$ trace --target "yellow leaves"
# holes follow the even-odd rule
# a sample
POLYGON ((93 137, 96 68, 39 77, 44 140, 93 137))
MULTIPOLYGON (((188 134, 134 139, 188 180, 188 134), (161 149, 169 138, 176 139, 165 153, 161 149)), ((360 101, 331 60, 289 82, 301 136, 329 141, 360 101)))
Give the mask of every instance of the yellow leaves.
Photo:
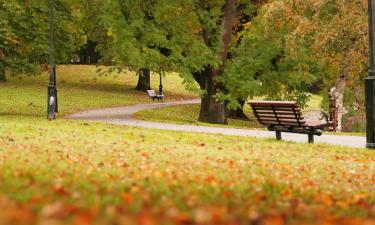
POLYGON ((6 36, 5 39, 5 44, 16 45, 20 44, 19 43, 19 40, 15 39, 17 38, 13 36, 6 36))
POLYGON ((126 168, 128 168, 130 165, 125 161, 123 160, 117 163, 117 167, 126 168))

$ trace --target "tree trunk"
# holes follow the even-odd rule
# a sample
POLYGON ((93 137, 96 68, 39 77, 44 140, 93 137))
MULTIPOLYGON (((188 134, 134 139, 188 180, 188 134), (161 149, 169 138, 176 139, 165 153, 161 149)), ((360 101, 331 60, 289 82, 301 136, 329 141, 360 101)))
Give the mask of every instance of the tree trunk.
POLYGON ((144 92, 151 89, 150 78, 150 70, 148 69, 140 69, 138 73, 138 83, 135 89, 139 91, 144 91, 144 92))
POLYGON ((0 82, 6 82, 6 78, 5 69, 4 68, 0 66, 0 82))
POLYGON ((239 102, 241 106, 235 109, 229 109, 228 112, 228 116, 229 118, 245 120, 249 120, 245 113, 244 114, 243 108, 245 104, 245 100, 242 99, 238 99, 238 103, 239 102))
MULTIPOLYGON (((236 15, 236 9, 235 0, 227 0, 224 9, 224 15, 222 23, 223 30, 222 37, 223 49, 217 54, 221 62, 220 66, 216 69, 208 68, 204 71, 197 73, 193 74, 196 80, 199 84, 202 90, 206 92, 202 98, 200 112, 198 120, 204 122, 219 124, 227 124, 227 110, 225 104, 221 103, 216 100, 215 96, 218 90, 220 90, 220 85, 215 80, 215 78, 223 73, 228 54, 232 33, 233 25, 236 15)), ((209 33, 211 33, 210 31, 204 29, 203 32, 206 45, 211 42, 209 33)))
POLYGON ((344 77, 340 76, 335 87, 334 95, 336 99, 337 118, 337 126, 336 130, 337 132, 341 132, 342 130, 342 120, 344 112, 344 103, 343 101, 346 84, 346 80, 344 77))
POLYGON ((334 97, 336 101, 337 121, 337 126, 336 131, 341 133, 342 129, 342 119, 345 112, 344 103, 344 94, 349 73, 349 60, 347 56, 344 60, 342 69, 341 74, 336 81, 336 82, 335 86, 331 89, 331 92, 334 97))
POLYGON ((218 102, 215 97, 216 91, 217 90, 214 82, 212 78, 212 71, 206 80, 205 78, 206 94, 202 97, 200 111, 198 120, 202 122, 204 122, 216 124, 227 124, 227 119, 226 106, 222 103, 218 102))

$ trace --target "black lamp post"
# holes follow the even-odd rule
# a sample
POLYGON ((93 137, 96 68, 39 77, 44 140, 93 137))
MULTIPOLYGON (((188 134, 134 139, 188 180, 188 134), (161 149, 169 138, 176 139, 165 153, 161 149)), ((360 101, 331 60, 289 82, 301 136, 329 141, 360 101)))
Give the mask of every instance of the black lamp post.
POLYGON ((374 35, 375 29, 375 0, 368 0, 369 27, 369 45, 370 55, 369 66, 370 64, 369 75, 365 79, 365 93, 366 115, 366 136, 367 138, 366 147, 371 149, 375 149, 375 54, 375 33, 374 35))
POLYGON ((159 76, 160 80, 159 87, 159 95, 163 95, 163 89, 162 78, 162 74, 160 71, 159 76))
POLYGON ((51 0, 50 5, 50 81, 48 87, 47 116, 48 120, 52 120, 56 118, 56 114, 58 111, 57 93, 56 84, 56 72, 54 60, 54 4, 54 0, 51 0))

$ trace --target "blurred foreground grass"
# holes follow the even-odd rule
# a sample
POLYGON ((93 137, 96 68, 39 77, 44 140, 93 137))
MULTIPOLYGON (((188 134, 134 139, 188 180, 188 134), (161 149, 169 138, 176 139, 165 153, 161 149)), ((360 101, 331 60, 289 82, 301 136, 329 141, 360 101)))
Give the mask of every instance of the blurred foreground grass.
MULTIPOLYGON (((86 109, 131 104, 150 101, 145 94, 133 91, 136 80, 135 74, 103 77, 95 75, 95 68, 86 66, 70 67, 59 66, 60 115, 58 120, 48 122, 45 118, 45 107, 47 76, 14 78, 0 87, 0 224, 139 224, 143 225, 164 224, 255 224, 259 225, 302 224, 338 224, 342 225, 365 224, 371 225, 375 223, 375 153, 371 151, 317 144, 311 145, 275 141, 271 139, 260 139, 168 131, 152 130, 61 119, 63 115, 86 109)), ((176 77, 166 82, 167 95, 176 99, 196 97, 184 92, 176 77)), ((182 108, 181 114, 186 111, 182 108)))

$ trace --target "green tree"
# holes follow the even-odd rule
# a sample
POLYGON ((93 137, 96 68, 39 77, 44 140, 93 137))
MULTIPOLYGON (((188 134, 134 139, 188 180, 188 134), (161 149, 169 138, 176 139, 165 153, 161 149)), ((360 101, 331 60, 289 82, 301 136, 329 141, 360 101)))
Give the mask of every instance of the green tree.
POLYGON ((303 106, 307 103, 308 95, 306 92, 309 85, 315 80, 318 69, 315 65, 311 55, 304 46, 298 46, 299 50, 305 53, 302 57, 293 57, 291 50, 286 44, 286 39, 289 29, 274 29, 269 27, 265 18, 269 5, 259 11, 259 15, 245 26, 246 27, 242 33, 241 43, 232 52, 232 57, 229 61, 224 74, 220 79, 227 91, 219 93, 219 99, 226 100, 230 108, 235 108, 240 106, 244 103, 237 100, 244 99, 253 98, 257 96, 275 100, 296 100, 303 106))
POLYGON ((300 0, 296 1, 288 0, 283 1, 275 1, 268 5, 264 15, 264 19, 267 29, 276 32, 284 31, 283 39, 275 38, 274 41, 279 42, 283 40, 288 51, 288 55, 294 60, 305 58, 312 61, 314 66, 319 68, 318 76, 324 81, 326 89, 330 89, 336 97, 338 112, 338 120, 339 124, 338 129, 341 130, 341 121, 345 112, 353 110, 363 112, 364 105, 363 102, 363 78, 367 72, 368 68, 367 63, 368 48, 367 21, 367 1, 357 0, 350 1, 340 0, 300 0))
POLYGON ((112 40, 107 34, 107 30, 102 21, 101 16, 105 14, 105 10, 104 6, 107 0, 82 0, 76 3, 78 7, 81 15, 80 24, 83 30, 86 41, 85 45, 81 46, 80 53, 85 56, 90 57, 90 59, 81 59, 89 63, 95 62, 106 65, 110 65, 113 57, 111 50, 112 40))
POLYGON ((138 90, 145 90, 150 89, 150 71, 166 74, 165 72, 174 70, 174 63, 181 53, 176 30, 178 25, 177 21, 172 19, 179 8, 179 1, 167 0, 139 1, 137 0, 129 0, 125 1, 108 1, 106 7, 104 15, 102 18, 108 31, 108 34, 113 41, 112 46, 113 57, 112 61, 120 70, 125 67, 138 72, 140 78, 137 87, 138 90))
POLYGON ((178 71, 184 79, 188 87, 195 81, 199 84, 202 94, 202 101, 199 120, 212 123, 227 123, 226 105, 216 100, 216 95, 223 86, 217 80, 223 73, 231 45, 233 29, 241 16, 254 13, 255 6, 248 1, 222 0, 209 1, 205 0, 158 0, 148 1, 128 0, 126 1, 109 1, 105 11, 109 12, 103 18, 107 26, 108 32, 114 42, 113 47, 114 57, 113 61, 118 65, 126 66, 136 71, 154 71, 163 73, 171 71, 178 71))
MULTIPOLYGON (((49 12, 49 0, 22 1, 16 0, 0 0, 0 81, 6 81, 6 71, 10 74, 32 74, 38 71, 48 63, 49 55, 49 23, 50 19, 49 12)), ((56 1, 56 26, 55 30, 56 50, 56 56, 57 62, 68 62, 73 53, 82 42, 82 38, 80 30, 75 21, 77 17, 74 11, 72 2, 67 0, 56 1)))
MULTIPOLYGON (((221 0, 213 1, 199 0, 195 1, 190 1, 192 12, 191 20, 193 25, 191 29, 187 30, 187 34, 195 41, 190 45, 185 48, 185 58, 183 64, 188 69, 187 73, 181 72, 186 77, 193 76, 194 80, 198 83, 202 92, 202 101, 199 116, 199 121, 212 123, 227 124, 227 111, 225 102, 218 101, 217 94, 226 89, 220 78, 223 76, 231 49, 237 44, 233 37, 238 24, 246 23, 251 18, 257 6, 250 1, 221 0)), ((253 1, 255 3, 260 1, 253 1)))

